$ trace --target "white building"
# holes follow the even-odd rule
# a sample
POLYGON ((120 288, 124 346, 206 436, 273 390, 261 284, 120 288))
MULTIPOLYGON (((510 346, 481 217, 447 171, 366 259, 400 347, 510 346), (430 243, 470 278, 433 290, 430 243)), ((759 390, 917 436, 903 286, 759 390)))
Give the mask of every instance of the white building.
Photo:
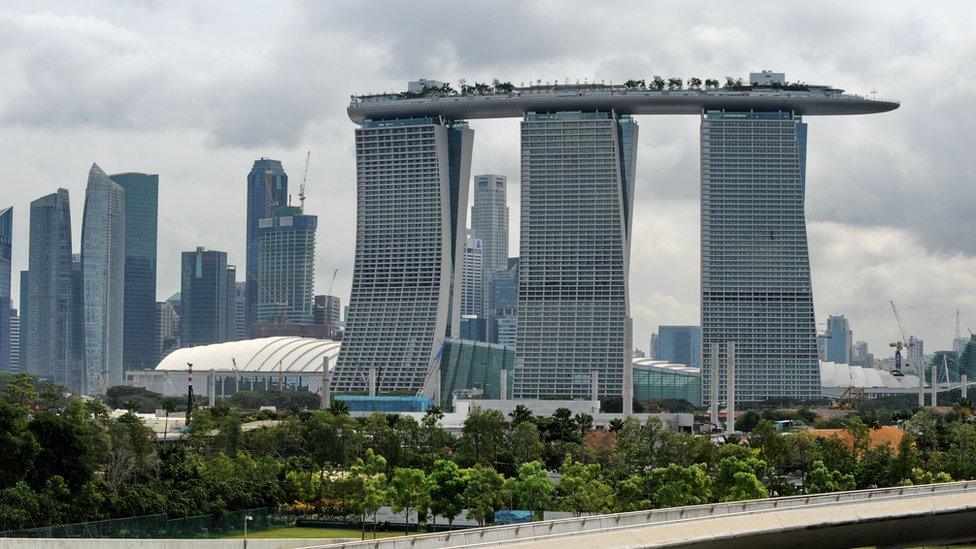
POLYGON ((463 253, 461 285, 461 315, 473 315, 484 318, 485 314, 484 271, 483 241, 473 236, 472 231, 468 231, 463 253))
POLYGON ((483 283, 485 316, 491 316, 493 306, 491 300, 492 281, 499 271, 505 271, 508 266, 509 234, 509 209, 507 205, 507 180, 504 175, 484 174, 474 176, 473 199, 471 210, 471 231, 474 238, 481 240, 483 253, 483 283))

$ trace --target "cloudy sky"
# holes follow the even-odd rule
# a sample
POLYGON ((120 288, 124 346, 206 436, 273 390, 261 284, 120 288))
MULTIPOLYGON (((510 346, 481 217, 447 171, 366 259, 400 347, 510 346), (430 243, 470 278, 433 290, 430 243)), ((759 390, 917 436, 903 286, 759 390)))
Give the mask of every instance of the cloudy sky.
MULTIPOLYGON (((346 301, 350 289, 355 233, 353 126, 344 113, 350 94, 403 89, 408 79, 541 81, 584 78, 617 82, 653 76, 746 77, 749 70, 784 70, 790 80, 832 84, 856 93, 898 98, 902 108, 879 116, 809 118, 808 217, 817 321, 834 312, 848 315, 857 337, 885 357, 897 331, 887 301, 895 299, 909 331, 925 339, 927 352, 949 346, 957 307, 965 325, 976 329, 976 116, 973 112, 976 4, 969 2, 754 2, 748 3, 586 1, 398 2, 156 2, 151 0, 24 2, 0 1, 0 207, 15 206, 14 270, 26 269, 29 201, 62 187, 70 190, 77 249, 87 169, 96 161, 108 172, 141 171, 160 174, 159 299, 179 290, 179 252, 200 245, 229 252, 233 263, 243 266, 246 174, 255 157, 281 158, 297 190, 306 150, 312 151, 306 210, 318 214, 317 291, 326 291, 333 268, 340 268, 335 291, 346 301)), ((698 120, 694 117, 641 117, 632 266, 632 303, 637 347, 647 350, 649 334, 660 324, 699 322, 698 120)), ((475 120, 474 171, 509 175, 513 253, 518 242, 518 122, 475 120)))

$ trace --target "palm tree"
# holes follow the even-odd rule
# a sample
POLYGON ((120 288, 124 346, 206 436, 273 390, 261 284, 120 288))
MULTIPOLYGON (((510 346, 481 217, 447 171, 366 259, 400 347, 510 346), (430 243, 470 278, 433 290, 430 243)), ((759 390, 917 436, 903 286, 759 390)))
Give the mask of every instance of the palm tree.
POLYGON ((509 413, 510 420, 513 426, 517 425, 525 421, 530 421, 532 418, 532 411, 522 404, 518 404, 513 411, 509 413))
POLYGON ((623 427, 624 423, 622 419, 616 418, 611 420, 609 424, 609 432, 619 432, 623 427))
POLYGON ((581 435, 585 436, 587 432, 591 431, 593 428, 593 416, 584 412, 577 414, 574 419, 578 426, 580 430, 581 435))
POLYGON ((683 85, 682 79, 673 77, 668 79, 668 90, 678 90, 682 89, 683 85))
POLYGON ((701 88, 702 82, 699 78, 695 77, 690 77, 688 87, 691 89, 699 89, 701 88))

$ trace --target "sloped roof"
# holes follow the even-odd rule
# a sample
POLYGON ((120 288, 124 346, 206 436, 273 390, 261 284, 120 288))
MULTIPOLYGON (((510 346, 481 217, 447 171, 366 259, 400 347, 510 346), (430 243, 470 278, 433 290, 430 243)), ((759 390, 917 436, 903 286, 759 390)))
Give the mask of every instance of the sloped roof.
POLYGON ((210 370, 245 373, 254 372, 309 373, 322 372, 323 359, 326 359, 330 370, 334 367, 339 354, 340 342, 319 339, 296 337, 267 337, 178 349, 165 357, 155 369, 159 371, 187 371, 187 362, 200 371, 210 370))

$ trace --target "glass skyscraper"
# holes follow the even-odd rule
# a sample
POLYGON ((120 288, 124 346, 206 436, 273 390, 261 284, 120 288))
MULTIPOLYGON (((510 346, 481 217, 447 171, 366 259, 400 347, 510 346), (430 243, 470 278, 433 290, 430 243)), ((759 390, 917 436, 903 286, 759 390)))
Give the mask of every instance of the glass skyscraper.
POLYGON ((109 176, 111 180, 120 186, 125 192, 125 230, 124 241, 125 259, 124 278, 123 371, 134 369, 151 368, 154 364, 154 326, 156 295, 157 263, 158 188, 158 175, 139 173, 122 173, 109 176))
POLYGON ((182 252, 182 263, 180 305, 180 342, 182 347, 204 345, 228 341, 234 330, 234 285, 228 269, 226 252, 207 250, 198 247, 195 251, 182 252))
POLYGON ((351 296, 342 347, 333 376, 333 387, 338 391, 364 390, 370 367, 377 367, 379 392, 420 390, 431 360, 447 336, 459 333, 461 259, 465 237, 473 132, 464 122, 443 122, 433 117, 392 120, 367 120, 356 132, 357 182, 357 219, 356 252, 351 296))
POLYGON ((670 326, 662 325, 653 341, 651 358, 658 360, 666 360, 672 363, 696 367, 701 367, 701 328, 697 326, 670 326))
POLYGON ((846 364, 851 364, 853 359, 854 340, 852 331, 849 323, 844 315, 828 315, 826 331, 826 345, 825 360, 832 362, 846 364))
POLYGON ((496 273, 507 270, 509 242, 509 210, 507 204, 507 180, 505 176, 492 174, 484 174, 474 176, 473 197, 471 211, 471 227, 473 238, 481 240, 483 261, 483 308, 485 316, 492 316, 491 289, 496 273))
POLYGON ((26 341, 26 372, 41 379, 49 380, 66 387, 77 395, 84 391, 82 369, 73 358, 72 343, 72 246, 69 195, 67 189, 60 189, 55 193, 39 198, 31 203, 30 214, 28 291, 26 320, 29 324, 23 333, 22 342, 26 341))
POLYGON ((820 382, 804 204, 807 125, 794 112, 730 112, 709 110, 701 116, 701 305, 703 344, 703 396, 707 403, 713 378, 719 381, 719 401, 725 401, 726 384, 724 360, 726 342, 736 342, 735 388, 738 401, 760 401, 770 397, 819 398, 820 382), (719 373, 711 372, 710 343, 718 342, 722 359, 719 373))
POLYGON ((245 320, 247 331, 256 322, 259 291, 258 265, 259 259, 258 225, 260 220, 272 217, 277 208, 287 206, 288 198, 288 178, 280 161, 262 157, 254 162, 251 170, 247 176, 246 260, 245 267, 246 290, 245 295, 245 320))
POLYGON ((12 235, 13 208, 9 207, 0 210, 0 371, 11 371, 11 313, 12 309, 11 294, 12 235))
POLYGON ((550 394, 582 399, 590 398, 592 371, 598 372, 600 395, 623 395, 631 363, 632 343, 628 290, 631 221, 638 126, 630 117, 604 112, 527 113, 521 124, 521 216, 517 345, 514 398, 536 398, 550 394))
POLYGON ((86 192, 82 231, 81 254, 83 279, 84 333, 84 364, 86 380, 86 394, 100 394, 104 388, 122 385, 124 381, 123 358, 124 289, 126 256, 125 247, 126 220, 125 207, 125 192, 121 186, 113 182, 98 165, 94 164, 90 169, 86 192))
POLYGON ((315 238, 317 226, 317 215, 303 215, 299 207, 284 207, 278 209, 275 216, 259 220, 258 230, 259 250, 257 324, 311 324, 314 293, 315 238))

